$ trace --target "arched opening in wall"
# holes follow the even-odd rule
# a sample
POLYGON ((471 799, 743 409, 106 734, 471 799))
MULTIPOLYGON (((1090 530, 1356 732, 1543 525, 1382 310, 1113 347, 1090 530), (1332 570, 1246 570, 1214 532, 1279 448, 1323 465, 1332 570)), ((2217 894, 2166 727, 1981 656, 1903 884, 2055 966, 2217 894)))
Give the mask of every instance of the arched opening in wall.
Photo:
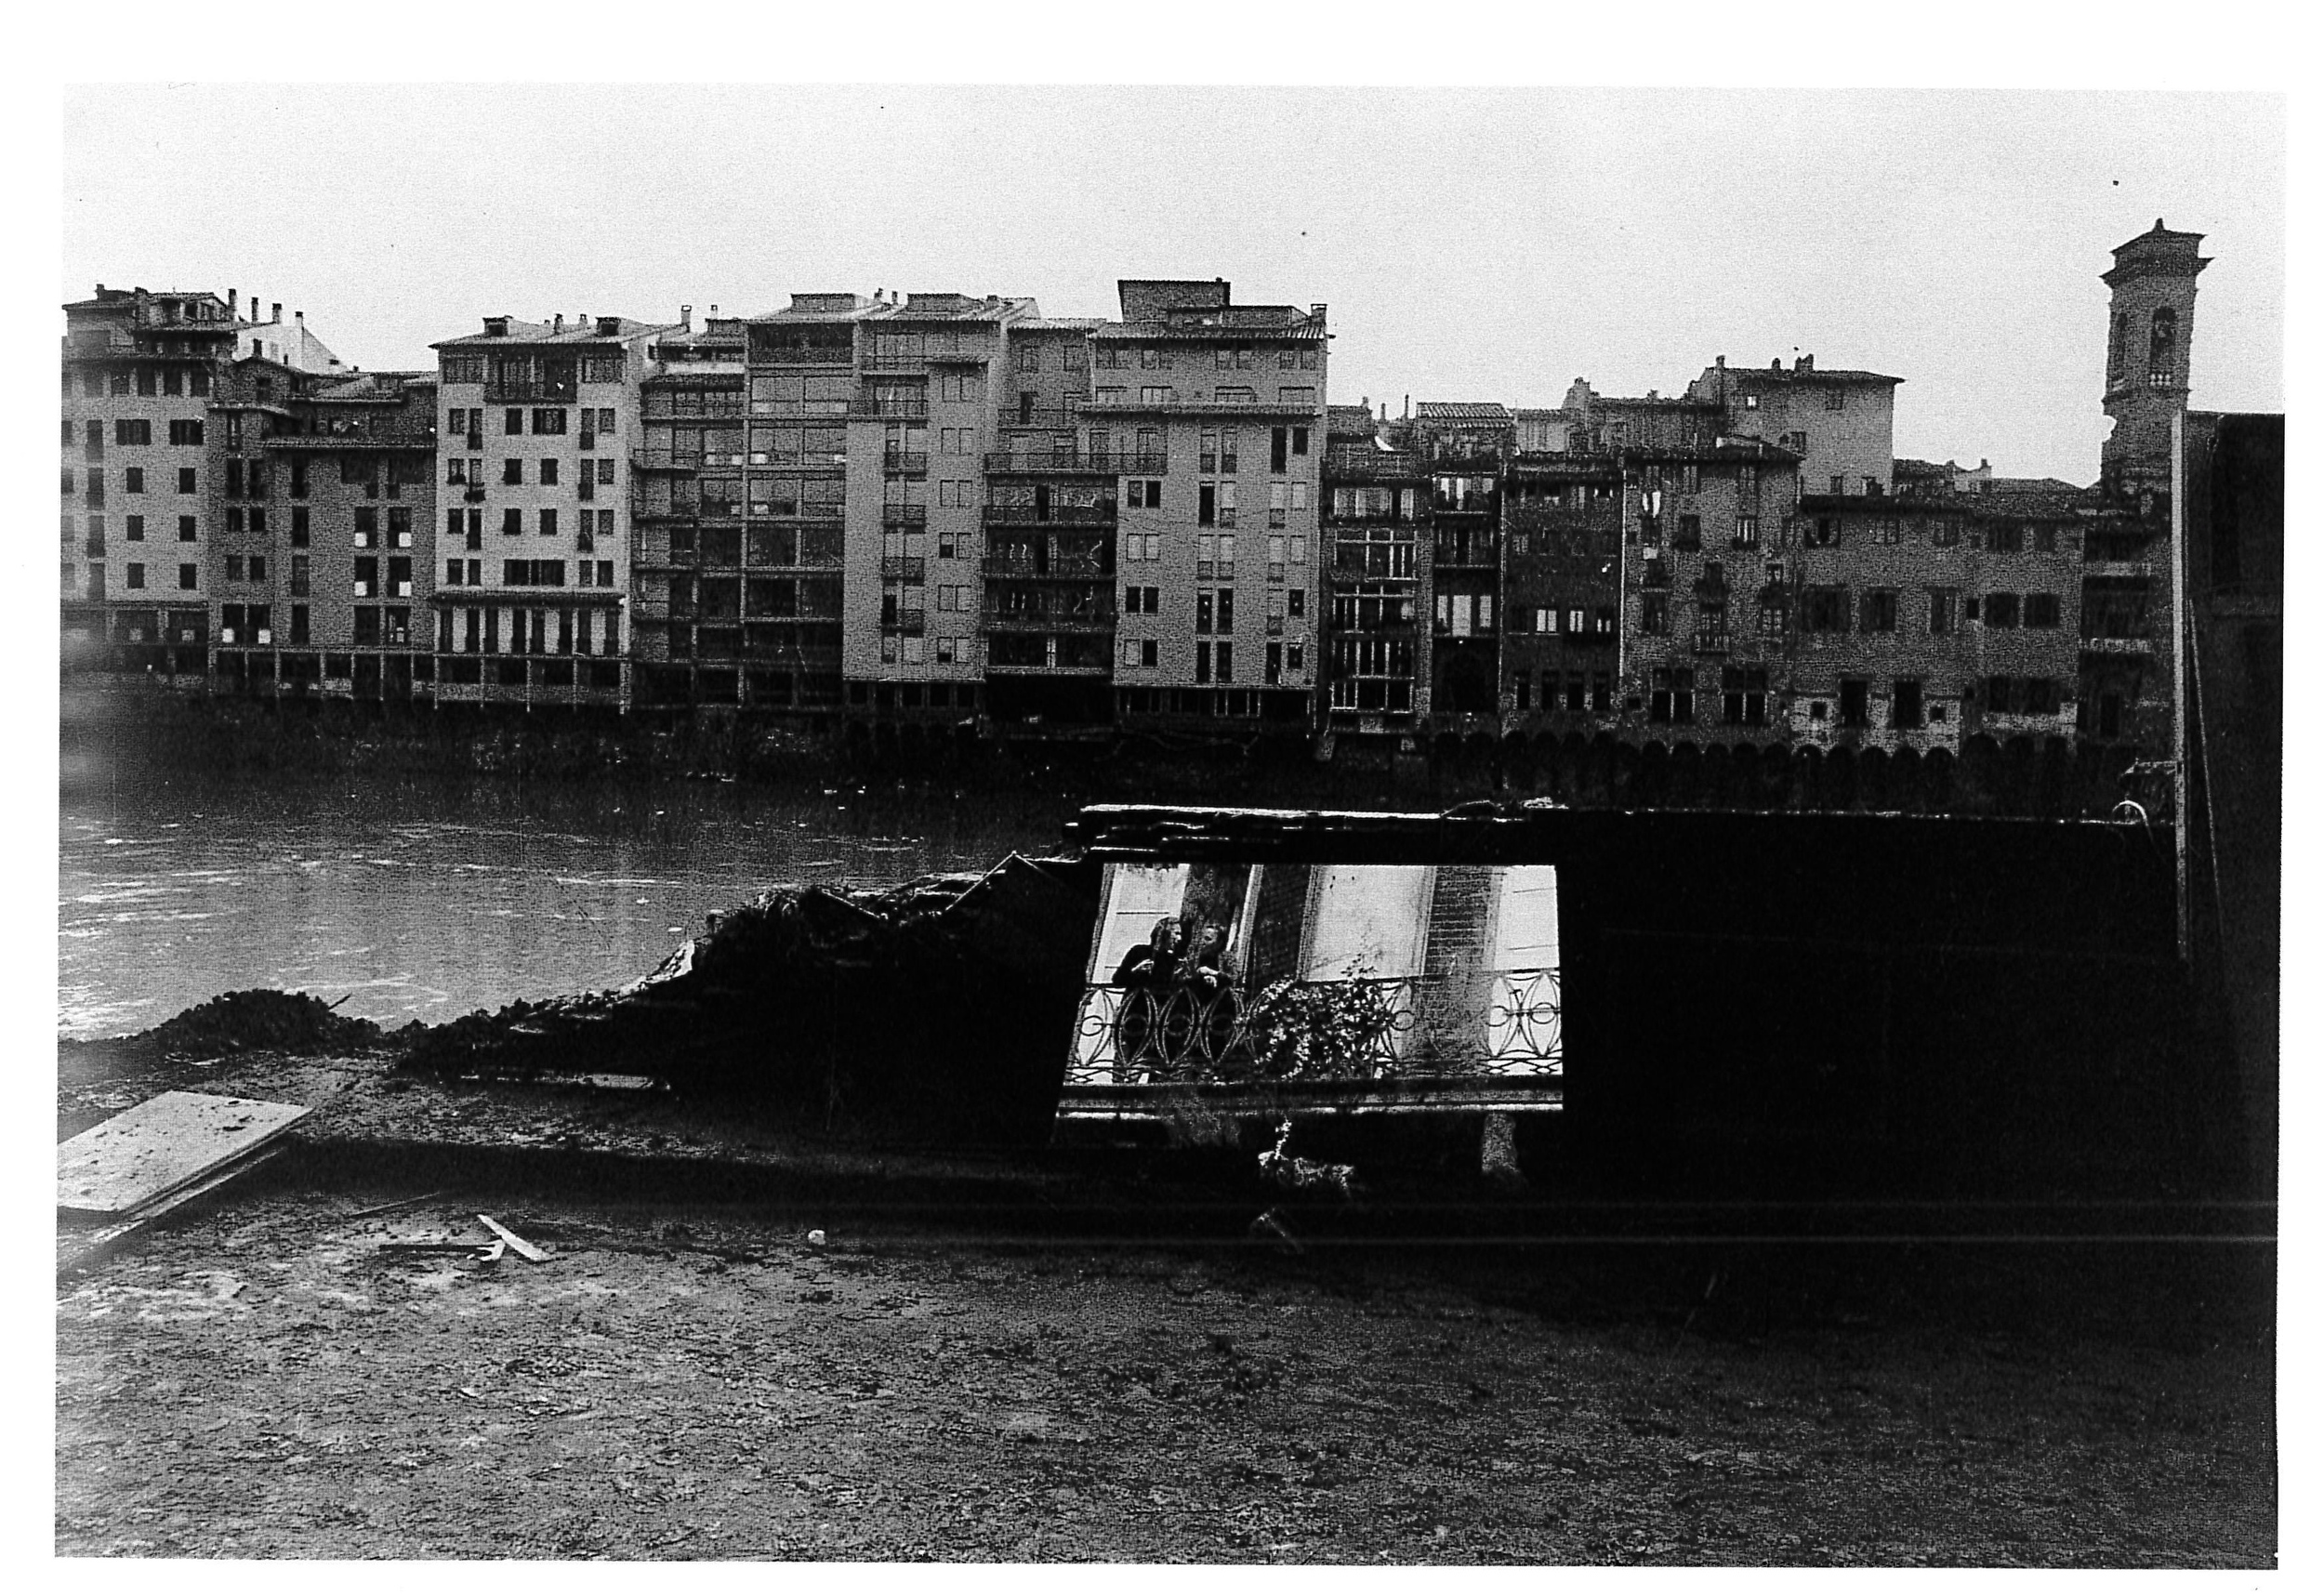
POLYGON ((2010 738, 2001 750, 1999 800, 2002 813, 2017 816, 2028 815, 2034 812, 2037 751, 2031 738, 2021 735, 2010 738))
POLYGON ((1513 731, 1502 736, 1499 751, 1499 765, 1503 781, 1509 787, 1528 795, 1534 792, 1539 778, 1539 764, 1533 737, 1523 731, 1513 731))
POLYGON ((1921 750, 1908 746, 1895 750, 1890 758, 1890 786, 1894 806, 1907 813, 1928 813, 1932 808, 1927 789, 1925 761, 1921 750))
POLYGON ((1746 744, 1736 746, 1729 755, 1728 763, 1733 801, 1736 807, 1755 811, 1766 810, 1775 799, 1769 780, 1774 766, 1767 750, 1756 745, 1746 744))
POLYGON ((1931 812, 1949 812, 1955 804, 1956 759, 1948 750, 1938 748, 1928 751, 1922 758, 1922 790, 1931 812))
POLYGON ((1812 811, 1820 806, 1825 752, 1819 748, 1811 746, 1798 749, 1794 752, 1787 773, 1785 807, 1795 811, 1812 811))
POLYGON ((1436 687, 1435 707, 1441 713, 1491 715, 1498 713, 1498 689, 1492 666, 1481 650, 1462 648, 1453 652, 1441 671, 1436 687))
POLYGON ((2072 813, 2077 807, 2072 792, 2073 765, 2070 745, 2062 735, 2046 738, 2041 747, 2036 781, 2035 803, 2038 812, 2045 816, 2057 817, 2072 813))
POLYGON ((2157 386, 2170 385, 2173 380, 2176 369, 2178 315, 2174 308, 2164 306, 2157 309, 2152 314, 2147 363, 2148 383, 2157 386))
POLYGON ((1489 783, 1496 774, 1499 740, 1493 732, 1478 732, 1462 739, 1459 761, 1460 772, 1464 780, 1474 783, 1489 783))
POLYGON ((1610 747, 1605 802, 1617 807, 1634 807, 1643 801, 1639 797, 1640 785, 1641 753, 1635 745, 1617 742, 1610 747))
POLYGON ((1663 808, 1670 806, 1670 750, 1660 741, 1648 743, 1636 751, 1636 761, 1631 785, 1631 801, 1650 808, 1663 808))
POLYGON ((2000 803, 2001 757, 2000 745, 1988 733, 1979 732, 1964 740, 1955 775, 1955 807, 1962 812, 1983 814, 1996 812, 2000 803))
POLYGON ((2119 382, 2123 375, 2131 336, 2131 317, 2128 311, 2117 311, 2112 320, 2111 334, 2108 344, 2107 382, 2110 387, 2119 382))
POLYGON ((1892 787, 1891 756, 1886 749, 1872 747, 1864 750, 1857 758, 1857 778, 1861 804, 1868 811, 1887 812, 1896 808, 1892 787))
POLYGON ((1728 810, 1737 807, 1738 799, 1733 755, 1725 745, 1713 745, 1703 750, 1701 767, 1701 804, 1707 808, 1728 810))
POLYGON ((1854 750, 1844 747, 1832 749, 1826 758, 1823 773, 1821 808, 1830 812, 1844 811, 1855 806, 1858 795, 1858 759, 1854 750))
POLYGON ((1677 741, 1670 747, 1669 773, 1669 803, 1672 808, 1696 809, 1703 807, 1704 792, 1702 756, 1700 748, 1691 741, 1677 741))

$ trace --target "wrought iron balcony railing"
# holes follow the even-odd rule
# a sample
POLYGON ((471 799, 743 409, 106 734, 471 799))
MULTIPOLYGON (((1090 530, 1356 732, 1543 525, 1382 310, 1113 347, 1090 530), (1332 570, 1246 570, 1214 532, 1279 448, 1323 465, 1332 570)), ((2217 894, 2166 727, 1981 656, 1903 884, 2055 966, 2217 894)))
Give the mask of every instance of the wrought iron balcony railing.
POLYGON ((1539 968, 1444 978, 1367 978, 1325 982, 1280 981, 1248 997, 1232 983, 1089 986, 1077 1020, 1067 1085, 1095 1085, 1559 1076, 1563 1068, 1562 998, 1558 971, 1539 968))

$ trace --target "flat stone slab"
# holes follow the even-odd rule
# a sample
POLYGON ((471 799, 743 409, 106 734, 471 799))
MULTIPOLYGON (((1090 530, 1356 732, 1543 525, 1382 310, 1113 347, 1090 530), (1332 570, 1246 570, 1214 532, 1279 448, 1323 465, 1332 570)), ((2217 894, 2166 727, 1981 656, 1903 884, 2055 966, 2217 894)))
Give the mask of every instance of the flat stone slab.
POLYGON ((152 1099, 75 1136, 59 1146, 58 1201, 59 1209, 80 1213, 125 1214, 147 1206, 244 1156, 277 1137, 312 1110, 296 1104, 173 1090, 152 1099))

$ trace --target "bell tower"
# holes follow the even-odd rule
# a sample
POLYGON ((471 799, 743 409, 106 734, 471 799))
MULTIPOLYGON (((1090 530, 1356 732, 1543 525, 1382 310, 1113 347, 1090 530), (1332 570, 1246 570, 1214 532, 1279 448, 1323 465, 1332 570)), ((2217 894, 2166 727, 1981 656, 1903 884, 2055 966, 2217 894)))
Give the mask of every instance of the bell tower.
POLYGON ((2112 291, 2104 409, 2114 424, 2102 448, 2101 482, 2108 495, 2128 499, 2145 489, 2167 492, 2171 479, 2171 424, 2187 404, 2197 278, 2211 260, 2198 253, 2203 234, 2170 231, 2159 218, 2154 228, 2112 251, 2116 264, 2101 277, 2112 291))

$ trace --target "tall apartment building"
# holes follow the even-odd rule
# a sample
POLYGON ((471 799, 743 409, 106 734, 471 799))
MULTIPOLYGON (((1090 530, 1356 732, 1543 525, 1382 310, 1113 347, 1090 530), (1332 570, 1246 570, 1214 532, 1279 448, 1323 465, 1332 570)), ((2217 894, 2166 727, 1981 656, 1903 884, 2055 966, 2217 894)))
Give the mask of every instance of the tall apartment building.
POLYGON ((210 579, 215 600, 215 674, 221 688, 232 692, 403 701, 432 695, 434 672, 429 607, 436 537, 437 404, 434 374, 382 373, 311 376, 266 357, 244 356, 231 366, 213 408, 213 541, 210 579))
POLYGON ((1438 724, 1469 727, 1498 718, 1500 702, 1501 498, 1503 475, 1517 442, 1514 416, 1499 402, 1431 402, 1419 403, 1406 432, 1407 442, 1430 473, 1433 490, 1431 710, 1438 724))
POLYGON ((1090 454, 1118 466, 1117 574, 1124 599, 1116 627, 1116 700, 1120 722, 1132 725, 1213 724, 1221 719, 1311 726, 1317 681, 1316 610, 1321 595, 1320 506, 1328 357, 1325 306, 1234 305, 1226 281, 1122 280, 1120 321, 1091 330, 1091 394, 1084 407, 1090 454))
POLYGON ((66 666, 155 674, 201 684, 208 672, 210 505, 207 490, 209 401, 243 329, 232 303, 206 291, 108 290, 101 283, 91 298, 68 304, 62 350, 60 566, 61 642, 66 666))
POLYGON ((630 478, 626 452, 638 435, 648 348, 659 335, 679 329, 609 316, 564 318, 543 324, 487 316, 481 333, 439 342, 444 519, 440 547, 442 581, 433 596, 436 692, 439 703, 627 706, 629 701, 630 478))
POLYGON ((786 708, 819 724, 836 723, 845 701, 843 625, 851 427, 858 396, 856 325, 880 310, 875 300, 849 293, 795 293, 785 310, 751 318, 745 324, 748 387, 744 490, 746 603, 753 594, 765 613, 746 617, 746 646, 758 650, 745 677, 757 706, 786 708))
MULTIPOLYGON (((636 531, 632 573, 633 706, 730 706, 755 701, 753 691, 788 703, 756 665, 781 657, 780 639, 748 632, 746 615, 773 614, 775 604, 768 590, 752 587, 745 527, 746 337, 740 318, 719 318, 714 305, 703 329, 693 330, 689 306, 677 331, 663 334, 652 347, 640 387, 640 416, 631 507, 636 531)), ((757 553, 772 558, 771 538, 761 535, 757 553)))
MULTIPOLYGON (((1039 312, 1031 299, 918 292, 875 308, 857 328, 858 401, 847 417, 842 649, 850 719, 944 719, 976 710, 984 674, 980 635, 984 592, 984 457, 997 446, 997 404, 1011 363, 1010 328, 1039 312)), ((1013 626, 988 640, 997 655, 1013 660, 1029 632, 1013 626)), ((1031 611, 1011 621, 1046 620, 1031 611)))
POLYGON ((1026 317, 1010 323, 1006 371, 997 374, 998 448, 983 459, 984 704, 994 722, 1053 728, 1109 724, 1113 719, 1117 616, 1142 611, 1150 587, 1127 582, 1116 594, 1120 474, 1128 461, 1112 448, 1110 427, 1083 414, 1090 394, 1090 335, 1104 323, 1098 319, 1026 317))
POLYGON ((1390 447, 1382 439, 1383 424, 1374 419, 1367 402, 1360 406, 1330 406, 1323 483, 1322 559, 1328 591, 1324 637, 1328 727, 1341 744, 1385 741, 1393 751, 1407 751, 1428 722, 1431 679, 1428 617, 1432 613, 1433 481, 1412 450, 1390 447))
POLYGON ((1829 495, 1883 495, 1893 487, 1895 389, 1903 379, 1861 370, 1818 369, 1812 355, 1802 355, 1788 370, 1776 360, 1765 371, 1728 367, 1722 355, 1689 386, 1685 399, 1715 409, 1722 435, 1776 444, 1799 456, 1802 489, 1829 495))

